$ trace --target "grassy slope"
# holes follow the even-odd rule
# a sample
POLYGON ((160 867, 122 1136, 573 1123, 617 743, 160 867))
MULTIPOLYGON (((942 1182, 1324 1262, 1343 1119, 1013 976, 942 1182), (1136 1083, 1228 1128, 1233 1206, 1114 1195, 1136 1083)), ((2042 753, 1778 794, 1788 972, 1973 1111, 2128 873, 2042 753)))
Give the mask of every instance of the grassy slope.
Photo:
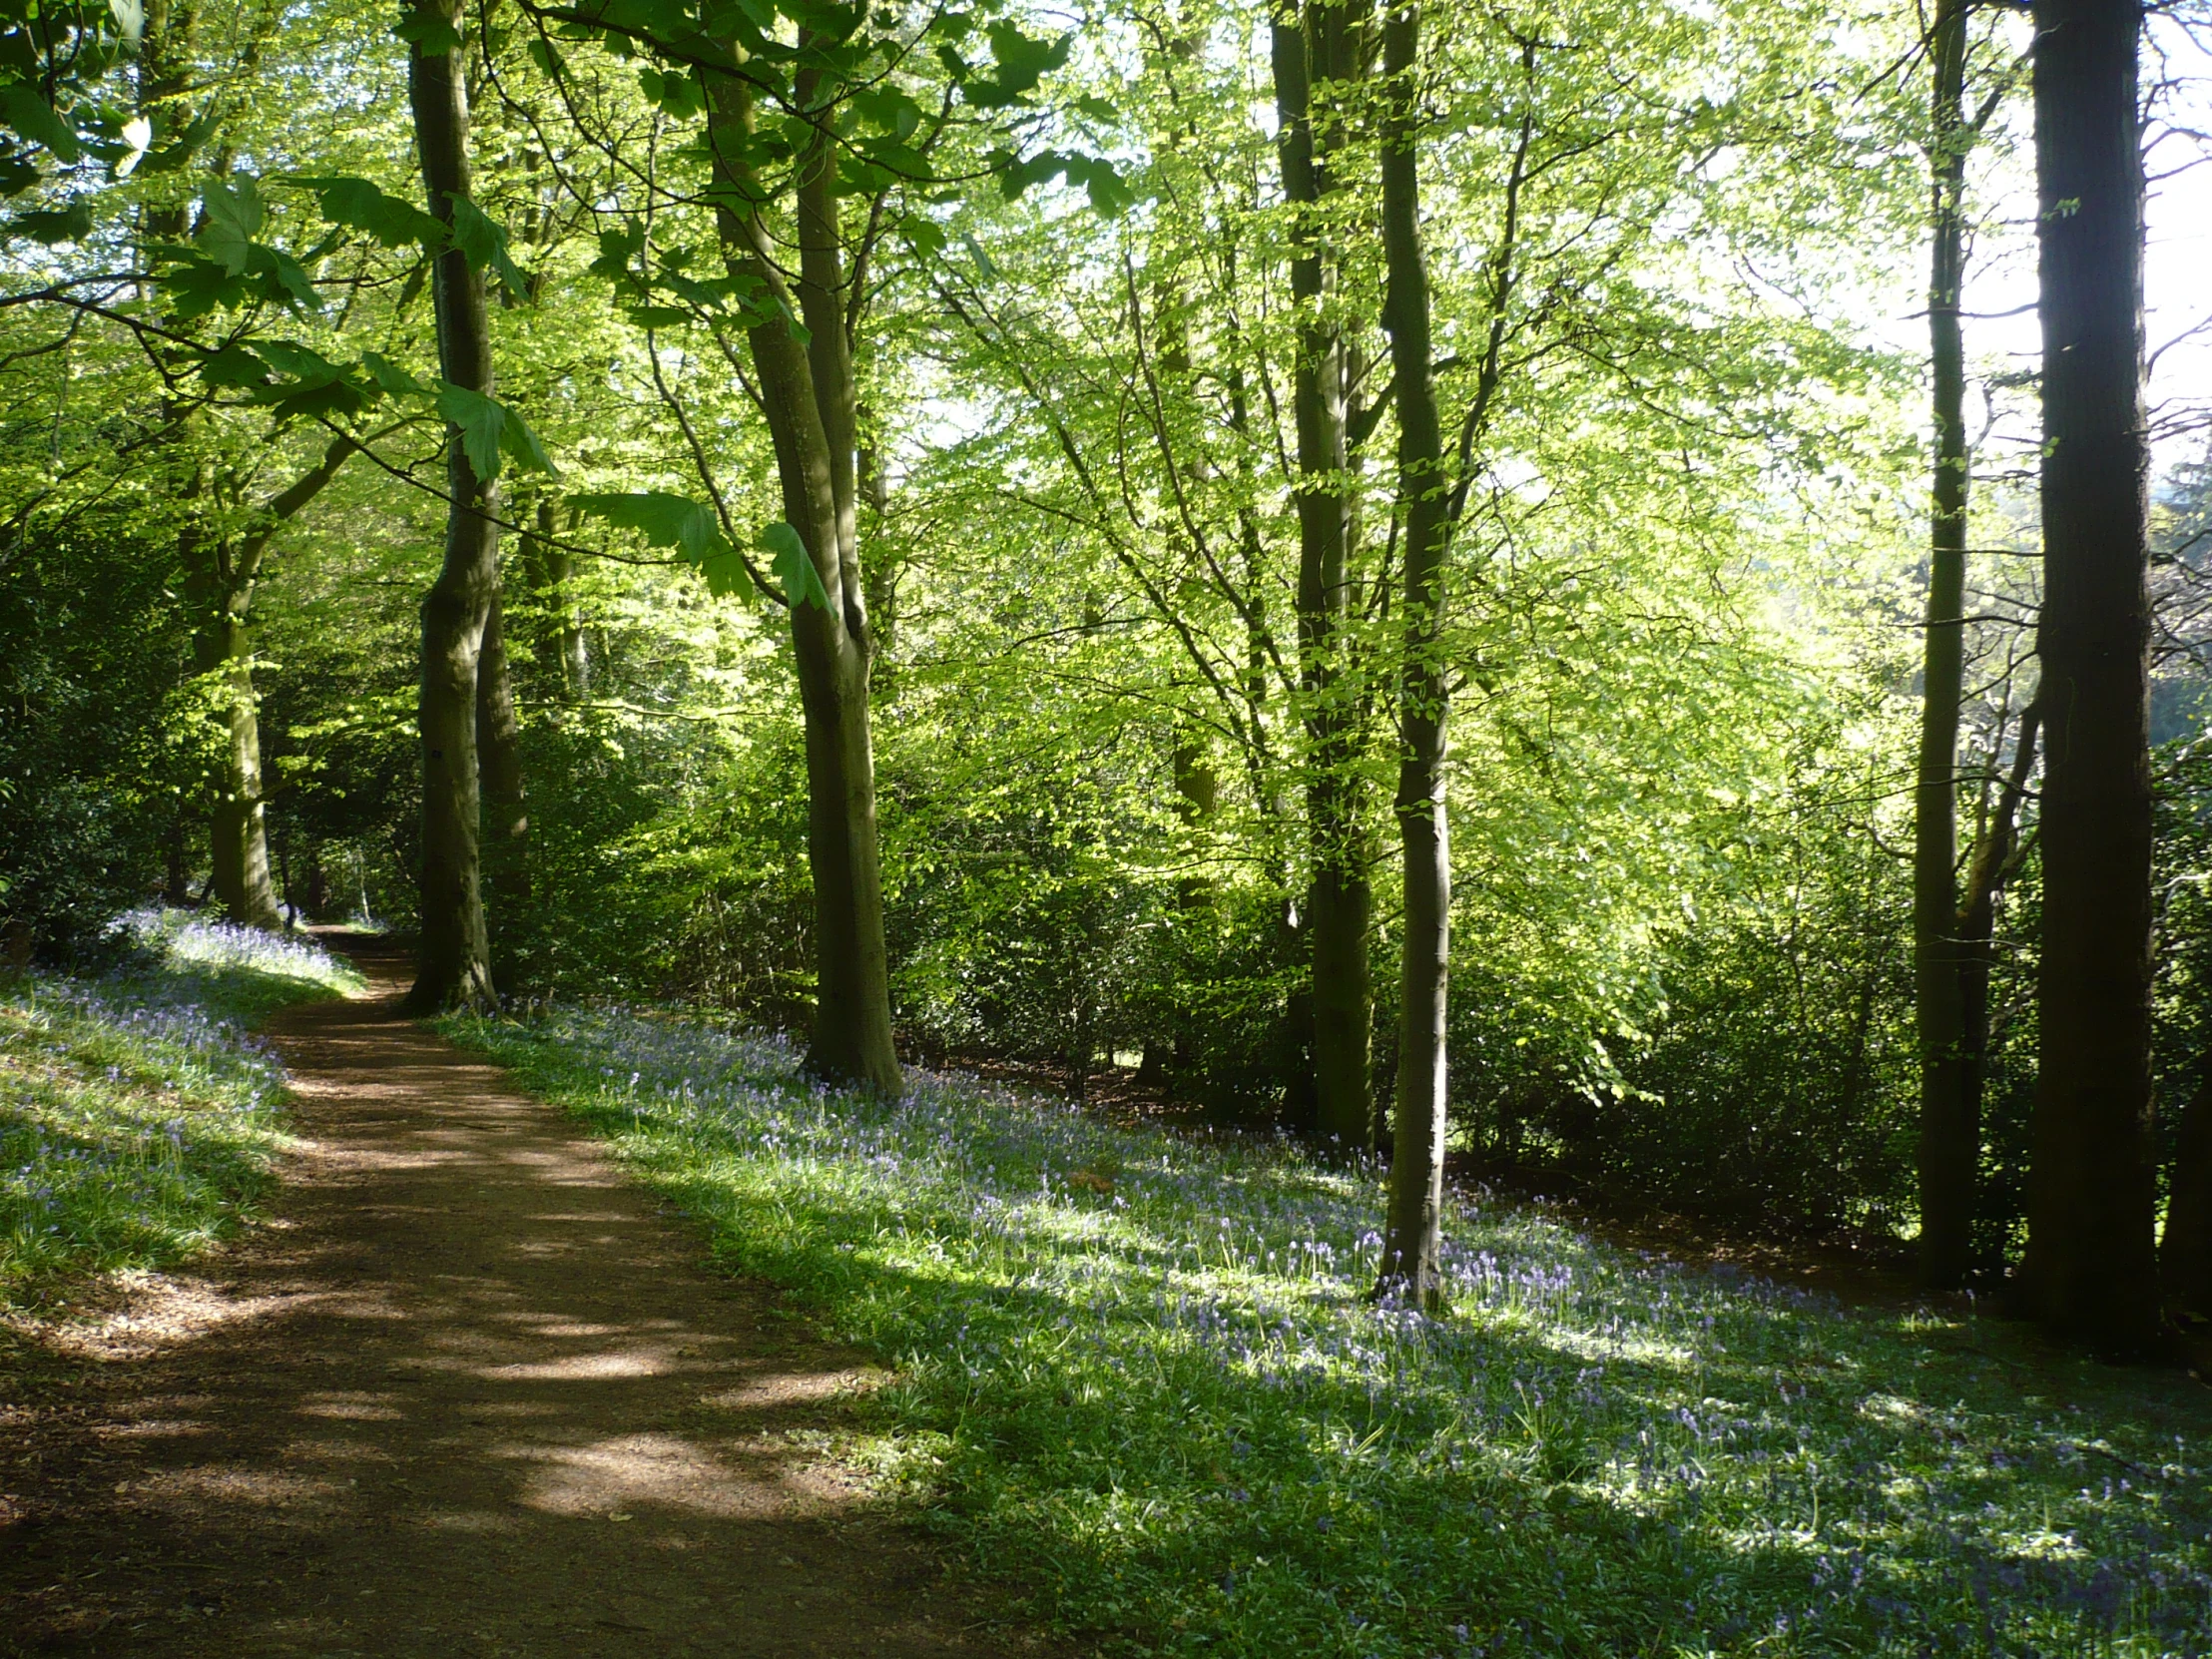
POLYGON ((265 1188, 269 1164, 280 1143, 281 1073, 275 1060, 246 1036, 247 1025, 283 1003, 341 993, 356 981, 350 971, 314 947, 230 927, 149 913, 129 919, 141 942, 135 968, 94 983, 36 975, 0 983, 0 1308, 35 1300, 63 1273, 164 1267, 185 1259, 224 1233, 265 1188))
POLYGON ((2173 1376, 2105 1371, 2052 1357, 1994 1323, 1859 1313, 1766 1284, 1687 1272, 1596 1246, 1528 1210, 1485 1205, 1452 1218, 1453 1313, 1437 1323, 1365 1304, 1377 1247, 1376 1182, 1320 1169, 1289 1146, 1113 1130, 1065 1109, 926 1075, 899 1105, 822 1092, 779 1043, 682 1021, 563 1011, 530 1025, 455 1020, 451 1028, 610 1137, 645 1178, 699 1220, 727 1265, 789 1286, 832 1331, 896 1362, 876 1433, 863 1447, 1042 1617, 1118 1651, 1281 1656, 2200 1653, 2212 1644, 2212 1406, 2204 1389, 2173 1376))

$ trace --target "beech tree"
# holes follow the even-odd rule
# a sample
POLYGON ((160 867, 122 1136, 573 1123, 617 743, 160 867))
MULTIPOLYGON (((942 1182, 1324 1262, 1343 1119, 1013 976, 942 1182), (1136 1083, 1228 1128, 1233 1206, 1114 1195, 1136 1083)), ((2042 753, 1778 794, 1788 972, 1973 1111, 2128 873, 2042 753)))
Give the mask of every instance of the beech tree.
MULTIPOLYGON (((485 289, 480 269, 466 256, 460 231, 475 209, 470 190, 469 107, 460 0, 419 0, 402 25, 409 42, 408 89, 427 211, 449 234, 448 245, 434 254, 431 279, 440 371, 447 388, 444 398, 447 514, 442 568, 422 604, 419 728, 422 749, 421 945, 407 1006, 418 1011, 496 1004, 482 891, 479 682, 486 628, 497 596, 499 535, 496 445, 472 444, 465 424, 490 400, 494 385, 485 289)), ((496 716, 499 697, 484 698, 496 716)))
POLYGON ((2046 757, 2042 798, 2043 932, 2037 1004, 2042 1043, 2034 1115, 2028 1240, 2018 1279, 2022 1305, 2054 1333, 2113 1355, 2148 1355, 2160 1342, 2150 1059, 2152 791, 2148 745, 2147 446, 2142 325, 2143 182, 2137 67, 2141 12, 2136 0, 2039 0, 2033 61, 2044 437, 2041 470, 2044 588, 2039 644, 2046 757))

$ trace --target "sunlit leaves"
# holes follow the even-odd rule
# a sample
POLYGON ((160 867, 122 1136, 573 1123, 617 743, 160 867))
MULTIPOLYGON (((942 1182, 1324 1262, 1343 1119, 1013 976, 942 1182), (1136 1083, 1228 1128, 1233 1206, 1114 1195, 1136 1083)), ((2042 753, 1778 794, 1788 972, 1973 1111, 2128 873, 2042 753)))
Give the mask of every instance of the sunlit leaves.
POLYGON ((388 194, 370 181, 352 177, 326 178, 304 177, 293 181, 313 193, 324 217, 334 224, 364 233, 380 246, 391 249, 415 244, 433 252, 443 245, 445 229, 435 218, 411 202, 388 194))
POLYGON ((750 572, 711 509, 686 497, 667 492, 647 491, 624 493, 587 493, 569 497, 571 506, 617 527, 637 531, 650 547, 674 548, 682 559, 700 568, 714 595, 750 598, 756 593, 750 572))
POLYGON ((242 175, 232 180, 211 182, 203 191, 202 208, 205 223, 193 240, 233 276, 245 274, 254 242, 267 217, 253 178, 242 175))
POLYGON ((1032 187, 1062 177, 1069 185, 1083 187, 1094 211, 1105 217, 1117 217, 1137 201, 1137 193, 1111 163, 1101 158, 1046 149, 1024 159, 1017 159, 1009 152, 999 152, 994 158, 998 165, 1001 194, 1008 200, 1016 200, 1032 187))
POLYGON ((557 470, 537 436, 519 414, 489 396, 442 380, 435 391, 434 403, 439 414, 456 430, 470 464, 478 478, 488 481, 499 476, 504 454, 526 469, 557 475, 557 470))
POLYGON ((777 521, 766 525, 759 533, 760 546, 772 556, 773 568, 783 586, 788 601, 795 609, 806 604, 813 604, 827 610, 830 602, 827 590, 799 532, 787 522, 777 521))
POLYGON ((455 195, 449 198, 453 216, 452 239, 474 271, 495 271, 511 293, 520 298, 528 298, 528 282, 508 256, 506 231, 491 220, 466 196, 455 195))

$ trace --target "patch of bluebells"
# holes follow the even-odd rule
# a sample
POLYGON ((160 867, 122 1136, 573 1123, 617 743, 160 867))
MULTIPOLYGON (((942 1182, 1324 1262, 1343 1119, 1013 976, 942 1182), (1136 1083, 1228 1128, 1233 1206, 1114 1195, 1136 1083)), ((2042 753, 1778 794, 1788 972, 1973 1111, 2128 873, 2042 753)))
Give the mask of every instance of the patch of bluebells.
POLYGON ((132 964, 99 982, 35 975, 13 982, 0 997, 0 1304, 37 1294, 58 1270, 155 1268, 183 1260, 223 1233, 262 1188, 280 1138, 285 1076, 274 1053, 248 1031, 244 1016, 305 986, 333 989, 349 972, 311 944, 162 912, 138 912, 115 924, 139 946, 132 964), (243 995, 236 990, 241 975, 254 981, 243 995))
POLYGON ((1445 1229, 1450 1308, 1441 1318, 1370 1300, 1381 1248, 1379 1171, 1330 1163, 1288 1139, 1111 1127, 1075 1108, 959 1077, 915 1071, 900 1101, 825 1089, 782 1038, 652 1013, 553 1007, 516 1022, 456 1021, 456 1030, 607 1131, 642 1173, 703 1223, 725 1261, 794 1288, 837 1334, 895 1362, 870 1453, 1050 1620, 1122 1651, 1373 1656, 1591 1654, 2200 1655, 2212 1650, 2212 1413, 2195 1383, 2080 1367, 1988 1322, 1868 1312, 1732 1271, 1707 1272, 1604 1247, 1534 1208, 1461 1194, 1445 1229))

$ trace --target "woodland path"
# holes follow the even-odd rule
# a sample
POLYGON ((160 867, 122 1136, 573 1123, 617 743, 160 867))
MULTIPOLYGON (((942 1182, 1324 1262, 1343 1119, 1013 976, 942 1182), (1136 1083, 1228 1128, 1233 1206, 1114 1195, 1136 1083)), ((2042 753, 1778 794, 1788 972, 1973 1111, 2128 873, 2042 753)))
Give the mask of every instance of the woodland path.
POLYGON ((945 1576, 927 1548, 868 1504, 857 1482, 803 1447, 869 1376, 860 1359, 815 1342, 767 1289, 703 1269, 701 1246, 558 1114, 395 1011, 408 964, 372 941, 345 942, 372 982, 368 996, 286 1009, 267 1027, 292 1073, 304 1149, 290 1162, 270 1223, 192 1275, 145 1286, 78 1339, 86 1357, 48 1382, 4 1472, 22 1512, 0 1531, 0 1652, 157 1656, 722 1656, 877 1655, 964 1659, 1035 1649, 945 1576))

